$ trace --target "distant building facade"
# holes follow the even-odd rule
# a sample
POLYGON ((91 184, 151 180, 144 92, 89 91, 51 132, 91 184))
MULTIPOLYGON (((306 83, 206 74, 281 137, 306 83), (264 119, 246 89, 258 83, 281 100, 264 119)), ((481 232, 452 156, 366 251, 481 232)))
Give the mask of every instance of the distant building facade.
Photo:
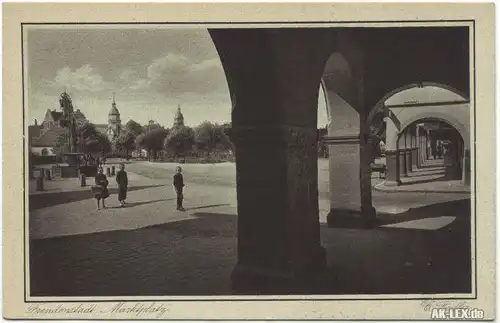
MULTIPOLYGON (((61 126, 61 122, 63 119, 63 113, 54 109, 54 110, 47 109, 43 122, 39 125, 37 120, 35 120, 33 125, 28 125, 28 142, 30 151, 35 155, 40 156, 56 156, 53 150, 56 145, 57 139, 67 131, 67 129, 61 126)), ((108 124, 95 124, 96 130, 106 135, 108 139, 112 142, 120 135, 123 130, 122 127, 120 113, 116 105, 115 99, 113 94, 113 102, 108 114, 108 124)), ((73 114, 73 116, 77 122, 87 121, 86 117, 78 108, 73 114)))
MULTIPOLYGON (((34 155, 41 156, 55 156, 53 149, 56 145, 58 137, 65 133, 66 129, 62 127, 61 122, 63 118, 63 113, 55 110, 48 109, 40 126, 35 118, 34 125, 28 126, 28 141, 30 150, 34 155)), ((72 114, 77 122, 86 120, 85 115, 78 109, 72 114)))

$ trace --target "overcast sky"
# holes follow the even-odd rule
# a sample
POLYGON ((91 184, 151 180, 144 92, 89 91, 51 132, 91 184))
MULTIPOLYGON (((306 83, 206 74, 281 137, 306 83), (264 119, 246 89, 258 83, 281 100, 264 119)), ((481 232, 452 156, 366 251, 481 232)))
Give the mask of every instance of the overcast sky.
MULTIPOLYGON (((174 113, 180 103, 187 125, 194 126, 205 120, 220 123, 230 121, 231 116, 230 111, 231 107, 228 89, 221 63, 212 41, 207 31, 203 29, 77 29, 63 29, 56 27, 49 29, 31 29, 27 32, 28 102, 28 119, 31 124, 35 119, 42 120, 47 109, 59 109, 58 97, 66 89, 74 101, 74 105, 84 113, 90 121, 99 124, 107 123, 107 115, 111 106, 113 91, 115 94, 117 106, 121 114, 122 124, 132 118, 144 125, 150 118, 168 127, 172 125, 174 113)), ((324 99, 321 92, 319 103, 318 125, 323 126, 327 123, 324 99)))

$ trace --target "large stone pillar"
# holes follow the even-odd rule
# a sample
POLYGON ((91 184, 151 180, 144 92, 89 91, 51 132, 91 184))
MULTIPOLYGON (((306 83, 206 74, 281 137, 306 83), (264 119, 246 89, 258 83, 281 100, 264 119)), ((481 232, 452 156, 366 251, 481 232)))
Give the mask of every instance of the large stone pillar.
POLYGON ((287 283, 293 290, 293 284, 322 269, 326 264, 324 251, 320 244, 318 198, 316 129, 312 127, 298 127, 284 124, 266 126, 256 124, 234 127, 234 141, 236 152, 238 212, 238 263, 233 274, 233 285, 236 291, 247 292, 278 292, 288 290, 287 283))
MULTIPOLYGON (((327 217, 329 227, 358 225, 368 227, 373 225, 376 213, 372 204, 371 185, 371 170, 370 166, 372 150, 372 144, 368 141, 365 112, 362 100, 362 78, 360 74, 363 70, 360 65, 355 66, 351 65, 351 76, 342 75, 336 71, 330 73, 326 70, 323 76, 323 83, 329 110, 332 118, 325 141, 329 148, 330 172, 330 211, 327 217), (342 119, 336 119, 334 115, 339 115, 342 119), (343 95, 341 99, 339 93, 343 95)), ((361 63, 354 58, 349 61, 352 63, 361 63)), ((330 60, 327 67, 331 64, 330 60)))
POLYGON ((328 224, 331 226, 341 225, 347 222, 351 223, 361 221, 362 224, 370 225, 375 216, 375 210, 372 205, 371 200, 371 183, 369 164, 369 145, 361 142, 359 133, 350 135, 330 135, 324 139, 328 145, 330 154, 330 211, 327 217, 328 224), (365 182, 361 182, 364 176, 365 182), (367 184, 366 177, 370 182, 367 184))
POLYGON ((217 29, 210 32, 220 56, 228 81, 233 105, 231 137, 235 147, 238 209, 238 261, 232 275, 233 290, 238 294, 263 294, 318 293, 325 283, 315 284, 326 266, 325 250, 320 245, 317 169, 317 101, 319 86, 325 63, 331 50, 332 31, 309 29, 217 29), (297 43, 303 44, 300 48, 295 47, 297 43))

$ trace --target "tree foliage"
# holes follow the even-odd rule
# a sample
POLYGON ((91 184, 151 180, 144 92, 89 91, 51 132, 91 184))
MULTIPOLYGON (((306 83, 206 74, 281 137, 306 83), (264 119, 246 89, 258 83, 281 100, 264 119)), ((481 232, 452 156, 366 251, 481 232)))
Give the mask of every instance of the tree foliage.
POLYGON ((111 143, 106 135, 100 132, 95 131, 92 135, 85 139, 84 152, 90 154, 94 155, 105 154, 111 152, 111 143))
POLYGON ((129 158, 129 152, 136 148, 136 137, 134 133, 130 130, 128 130, 128 129, 123 132, 120 135, 114 142, 115 148, 118 151, 125 152, 125 155, 128 160, 129 158))
POLYGON ((219 133, 221 129, 214 124, 205 120, 201 124, 194 128, 194 142, 197 149, 205 151, 209 154, 214 148, 215 150, 220 135, 219 133))
POLYGON ((220 125, 216 124, 206 121, 202 123, 194 129, 194 141, 197 149, 203 151, 207 152, 208 154, 217 148, 223 150, 233 150, 233 146, 229 138, 230 124, 224 124, 220 125))
POLYGON ((136 146, 148 151, 149 155, 156 159, 157 152, 163 149, 163 143, 168 134, 168 130, 161 126, 157 124, 153 125, 148 125, 143 133, 136 138, 136 146))
MULTIPOLYGON (((95 155, 109 153, 111 150, 111 144, 107 137, 96 129, 94 124, 86 121, 76 123, 77 146, 79 152, 85 153, 84 159, 87 161, 93 160, 95 155)), ((69 136, 67 130, 56 139, 55 146, 53 149, 56 154, 60 156, 70 151, 68 143, 69 136)))
POLYGON ((144 132, 144 128, 137 122, 131 119, 125 125, 125 129, 128 133, 129 132, 134 135, 135 138, 144 132))
POLYGON ((195 137, 193 129, 189 127, 183 126, 185 127, 176 127, 172 128, 169 134, 165 139, 164 144, 165 149, 171 152, 177 157, 181 155, 185 155, 187 151, 191 150, 194 144, 194 137, 195 137))

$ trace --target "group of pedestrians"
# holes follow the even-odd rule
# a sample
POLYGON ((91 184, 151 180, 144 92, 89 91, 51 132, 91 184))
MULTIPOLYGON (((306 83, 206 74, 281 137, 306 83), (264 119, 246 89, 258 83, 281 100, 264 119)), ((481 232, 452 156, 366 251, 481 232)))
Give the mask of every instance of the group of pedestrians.
MULTIPOLYGON (((110 195, 108 188, 109 182, 104 172, 102 167, 98 167, 98 173, 95 177, 95 186, 92 186, 92 191, 94 192, 94 196, 97 202, 97 209, 101 209, 101 200, 102 202, 102 208, 106 208, 105 201, 110 195)), ((120 169, 117 173, 115 179, 118 185, 118 200, 122 208, 128 202, 126 202, 128 186, 128 176, 125 170, 125 165, 120 163, 120 169)), ((183 207, 183 190, 185 186, 182 173, 182 168, 177 165, 173 181, 173 185, 177 198, 177 211, 186 211, 183 207)))
MULTIPOLYGON (((92 187, 97 204, 97 208, 99 211, 102 202, 102 207, 106 208, 105 202, 106 198, 110 196, 108 188, 109 182, 106 176, 103 171, 102 167, 98 167, 98 173, 95 178, 95 186, 92 187)), ((118 185, 119 192, 118 193, 118 200, 122 208, 126 204, 126 200, 128 187, 128 176, 125 170, 125 165, 122 163, 119 170, 116 175, 116 181, 118 185)))

